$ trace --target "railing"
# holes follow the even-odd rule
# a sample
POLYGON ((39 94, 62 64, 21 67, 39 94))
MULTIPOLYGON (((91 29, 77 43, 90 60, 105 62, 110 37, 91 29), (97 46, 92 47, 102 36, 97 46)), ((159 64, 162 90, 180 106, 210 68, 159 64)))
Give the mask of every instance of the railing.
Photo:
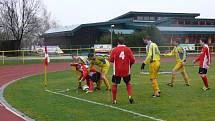
MULTIPOLYGON (((30 50, 10 50, 6 51, 0 51, 0 65, 8 64, 9 63, 22 64, 29 63, 29 61, 36 61, 40 63, 42 62, 44 58, 44 54, 41 53, 36 51, 30 50)), ((64 53, 63 54, 51 53, 49 55, 52 61, 53 60, 69 61, 73 58, 71 58, 72 55, 83 56, 87 56, 87 55, 92 48, 81 48, 79 49, 62 49, 62 50, 64 53)), ((144 47, 130 47, 136 57, 140 57, 144 56, 146 52, 146 48, 144 47)), ((173 46, 159 46, 159 48, 162 54, 163 53, 170 52, 173 48, 173 46)), ((202 46, 196 46, 194 51, 187 51, 188 54, 199 54, 201 51, 202 46)), ((210 50, 213 55, 215 50, 215 46, 210 46, 210 50)))

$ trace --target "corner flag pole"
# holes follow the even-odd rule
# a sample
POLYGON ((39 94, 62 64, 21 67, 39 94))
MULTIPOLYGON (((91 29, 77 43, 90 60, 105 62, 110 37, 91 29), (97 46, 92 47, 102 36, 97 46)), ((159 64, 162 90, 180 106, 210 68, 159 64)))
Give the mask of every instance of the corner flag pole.
POLYGON ((47 48, 45 45, 45 53, 44 66, 44 85, 46 88, 48 84, 47 77, 47 68, 48 64, 50 61, 47 48))

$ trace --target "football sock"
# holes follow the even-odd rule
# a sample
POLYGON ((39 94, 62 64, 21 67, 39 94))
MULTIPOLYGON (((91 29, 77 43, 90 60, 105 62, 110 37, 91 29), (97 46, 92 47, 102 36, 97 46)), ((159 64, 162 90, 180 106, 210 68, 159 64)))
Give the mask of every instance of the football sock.
POLYGON ((206 76, 202 76, 204 77, 201 77, 204 83, 205 87, 209 88, 208 87, 208 80, 206 76))
POLYGON ((112 100, 116 100, 117 90, 117 86, 118 85, 114 84, 112 86, 112 100))
POLYGON ((158 95, 159 88, 158 85, 157 79, 153 79, 152 82, 152 86, 155 94, 158 95))
POLYGON ((172 74, 171 84, 172 83, 173 84, 174 83, 176 78, 176 74, 172 74))
POLYGON ((132 86, 130 82, 129 81, 126 85, 127 89, 127 93, 129 97, 130 96, 132 95, 132 86))
POLYGON ((89 85, 89 90, 91 91, 95 90, 94 89, 93 81, 91 80, 89 80, 89 84, 88 87, 89 85))
POLYGON ((102 80, 99 80, 97 83, 97 88, 100 89, 101 89, 102 80))
POLYGON ((184 79, 186 84, 189 84, 189 79, 187 73, 185 71, 180 73, 182 74, 182 75, 184 79))
POLYGON ((105 84, 107 89, 111 89, 110 88, 109 80, 105 78, 104 81, 105 84))

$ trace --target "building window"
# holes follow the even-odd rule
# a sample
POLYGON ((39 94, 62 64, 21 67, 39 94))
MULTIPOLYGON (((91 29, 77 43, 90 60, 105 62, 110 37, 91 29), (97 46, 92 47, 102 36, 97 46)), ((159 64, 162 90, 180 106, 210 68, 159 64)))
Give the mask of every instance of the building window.
POLYGON ((190 25, 191 22, 188 20, 186 20, 185 23, 186 25, 190 25))
POLYGON ((157 20, 161 20, 163 18, 161 17, 157 17, 157 20))
POLYGON ((198 21, 193 21, 192 24, 194 25, 198 25, 198 21))
POLYGON ((178 23, 180 24, 184 24, 184 21, 183 20, 179 20, 178 23))
POLYGON ((144 16, 144 20, 147 21, 149 20, 149 16, 144 16))
POLYGON ((151 21, 155 21, 155 17, 153 16, 151 16, 150 19, 151 21))
POLYGON ((211 23, 212 22, 208 21, 207 20, 206 25, 211 25, 211 23))
POLYGON ((137 16, 137 20, 143 20, 143 16, 137 16))

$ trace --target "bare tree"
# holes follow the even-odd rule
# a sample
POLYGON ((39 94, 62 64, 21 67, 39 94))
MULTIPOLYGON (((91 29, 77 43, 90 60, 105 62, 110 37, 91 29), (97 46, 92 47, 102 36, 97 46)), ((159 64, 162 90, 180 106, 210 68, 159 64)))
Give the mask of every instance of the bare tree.
POLYGON ((8 31, 11 36, 12 34, 12 38, 9 39, 12 39, 17 40, 21 43, 24 37, 28 36, 28 35, 36 30, 38 26, 38 12, 40 8, 40 4, 41 4, 39 0, 0 0, 0 22, 2 25, 5 31, 8 31))

